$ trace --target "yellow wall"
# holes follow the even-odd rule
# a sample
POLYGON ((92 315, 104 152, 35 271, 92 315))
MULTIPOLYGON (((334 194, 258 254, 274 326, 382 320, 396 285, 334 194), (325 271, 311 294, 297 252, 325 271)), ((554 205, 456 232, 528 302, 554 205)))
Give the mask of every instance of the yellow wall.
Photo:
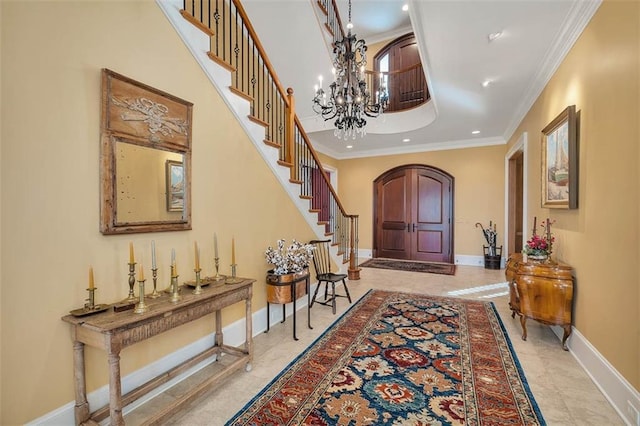
POLYGON ((640 389, 640 321, 639 226, 640 178, 638 173, 640 133, 640 85, 640 2, 605 1, 509 141, 511 146, 524 131, 529 133, 528 165, 529 169, 529 217, 550 218, 556 221, 552 229, 556 237, 555 256, 575 267, 576 283, 574 324, 579 331, 636 389, 640 389), (580 114, 579 159, 579 208, 575 210, 542 209, 540 197, 541 130, 567 106, 575 104, 580 114))
MULTIPOLYGON (((128 243, 133 241, 138 259, 150 266, 150 242, 155 239, 161 289, 167 286, 170 250, 175 247, 181 278, 193 277, 193 241, 199 242, 205 275, 213 272, 213 233, 217 232, 223 273, 229 272, 231 238, 235 235, 239 275, 258 278, 254 288, 254 311, 266 306, 264 275, 269 266, 264 259, 264 250, 279 238, 309 240, 314 235, 154 1, 32 2, 0 1, 2 37, 2 94, 1 221, 1 387, 0 425, 20 424, 36 418, 74 400, 70 327, 59 318, 84 303, 89 265, 95 269, 96 303, 110 303, 124 298, 128 292, 127 277, 128 243), (99 234, 100 70, 105 67, 194 103, 193 118, 193 231, 111 236, 99 234)), ((123 376, 214 331, 211 316, 122 351, 123 376)), ((89 392, 107 384, 107 359, 103 352, 88 348, 87 356, 89 392)), ((240 318, 245 308, 239 305, 223 312, 225 324, 240 318)))
POLYGON ((401 165, 414 164, 423 164, 439 168, 454 176, 455 182, 454 213, 455 217, 454 234, 454 254, 482 255, 485 241, 481 230, 474 227, 477 222, 487 225, 490 220, 497 223, 498 238, 503 238, 504 198, 504 163, 505 147, 501 145, 488 147, 429 152, 344 160, 338 162, 339 194, 347 212, 360 215, 359 230, 360 234, 359 249, 372 249, 373 219, 372 215, 374 190, 373 181, 386 171, 401 165))

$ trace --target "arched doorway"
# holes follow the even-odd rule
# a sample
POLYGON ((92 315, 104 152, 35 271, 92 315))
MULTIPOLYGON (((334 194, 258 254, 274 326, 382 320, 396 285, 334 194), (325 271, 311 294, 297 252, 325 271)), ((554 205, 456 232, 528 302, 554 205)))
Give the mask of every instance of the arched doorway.
POLYGON ((453 263, 453 245, 454 177, 444 171, 431 166, 414 164, 396 167, 384 173, 374 180, 374 206, 373 257, 453 263))

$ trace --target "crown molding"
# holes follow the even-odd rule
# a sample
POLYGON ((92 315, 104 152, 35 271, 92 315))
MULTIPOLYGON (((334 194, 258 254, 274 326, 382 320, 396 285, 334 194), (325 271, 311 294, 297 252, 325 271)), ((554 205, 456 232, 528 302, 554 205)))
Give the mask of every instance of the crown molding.
POLYGON ((577 40, 601 4, 601 0, 584 1, 574 2, 565 20, 566 24, 558 33, 555 41, 548 51, 537 73, 532 82, 527 89, 519 106, 517 107, 513 116, 503 135, 504 139, 508 141, 511 137, 558 68, 577 40))

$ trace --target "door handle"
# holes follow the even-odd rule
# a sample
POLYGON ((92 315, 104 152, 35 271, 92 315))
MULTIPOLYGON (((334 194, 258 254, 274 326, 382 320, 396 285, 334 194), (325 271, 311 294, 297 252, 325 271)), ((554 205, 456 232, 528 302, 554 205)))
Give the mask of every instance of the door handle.
POLYGON ((416 231, 417 226, 414 222, 413 227, 413 232, 417 232, 416 231))
POLYGON ((411 224, 409 223, 407 223, 407 232, 411 232, 410 228, 411 224))

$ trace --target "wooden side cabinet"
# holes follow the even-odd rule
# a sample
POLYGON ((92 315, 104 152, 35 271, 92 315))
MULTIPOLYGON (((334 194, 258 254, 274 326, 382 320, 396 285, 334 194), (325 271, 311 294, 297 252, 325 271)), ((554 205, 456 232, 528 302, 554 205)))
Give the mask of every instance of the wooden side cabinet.
POLYGON ((564 330, 562 345, 563 349, 567 351, 566 342, 571 332, 572 318, 573 290, 574 283, 573 274, 573 268, 566 264, 552 261, 523 261, 523 254, 512 254, 507 261, 505 273, 509 286, 510 299, 509 306, 512 312, 512 317, 519 316, 523 332, 522 339, 526 340, 527 335, 526 322, 528 317, 544 324, 562 326, 564 330))

